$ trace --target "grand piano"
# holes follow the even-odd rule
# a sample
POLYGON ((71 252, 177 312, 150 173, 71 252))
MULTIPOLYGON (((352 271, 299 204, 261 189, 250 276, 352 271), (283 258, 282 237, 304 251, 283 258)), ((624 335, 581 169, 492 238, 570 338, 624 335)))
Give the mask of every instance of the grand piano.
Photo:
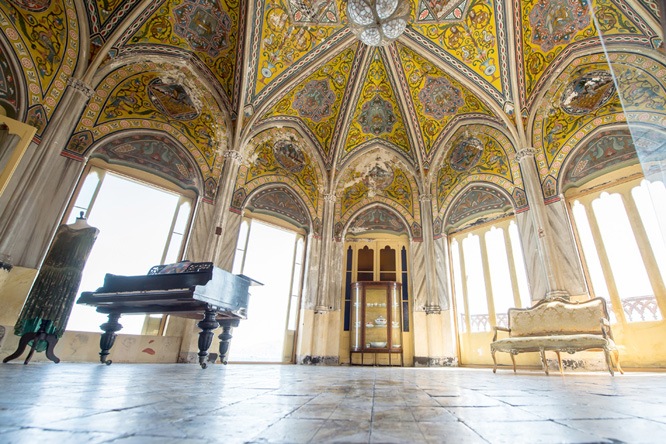
POLYGON ((215 328, 222 327, 220 337, 220 359, 225 364, 231 338, 230 327, 237 327, 241 319, 246 319, 249 296, 249 286, 262 284, 242 275, 235 275, 215 266, 210 262, 202 262, 197 263, 183 262, 176 264, 154 266, 147 275, 125 276, 106 274, 103 286, 92 292, 83 292, 76 303, 95 307, 98 312, 108 314, 108 321, 99 327, 104 331, 100 339, 100 362, 109 365, 113 362, 107 359, 116 337, 116 332, 122 329, 119 319, 122 314, 173 314, 184 317, 200 319, 198 326, 201 330, 198 342, 199 354, 199 363, 203 369, 207 367, 208 350, 212 342, 215 328))

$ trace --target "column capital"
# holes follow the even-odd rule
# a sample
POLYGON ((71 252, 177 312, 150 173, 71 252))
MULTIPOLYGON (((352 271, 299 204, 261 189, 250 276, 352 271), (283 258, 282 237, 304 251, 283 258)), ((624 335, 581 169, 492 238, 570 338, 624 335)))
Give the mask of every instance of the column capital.
POLYGON ((432 202, 433 199, 433 195, 431 194, 419 194, 418 199, 420 202, 425 203, 432 202))
POLYGON ((520 162, 524 159, 527 158, 533 157, 535 156, 537 152, 535 148, 529 147, 525 147, 525 148, 518 150, 515 155, 517 161, 520 162))
POLYGON ((237 151, 233 150, 226 150, 223 155, 224 157, 233 161, 238 165, 239 165, 243 162, 243 157, 241 153, 237 151))
POLYGON ((89 99, 95 95, 95 91, 93 87, 87 84, 82 80, 75 77, 68 77, 67 84, 77 91, 82 93, 89 99))
POLYGON ((326 202, 330 202, 335 203, 337 199, 337 195, 336 197, 335 193, 324 193, 323 196, 324 201, 326 202))

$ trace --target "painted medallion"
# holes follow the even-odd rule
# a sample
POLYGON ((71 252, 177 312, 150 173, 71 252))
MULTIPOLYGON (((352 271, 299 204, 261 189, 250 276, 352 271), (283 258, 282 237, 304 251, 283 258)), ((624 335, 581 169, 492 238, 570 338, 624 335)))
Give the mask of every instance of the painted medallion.
POLYGON ((186 89, 181 85, 176 83, 172 84, 165 84, 159 79, 154 79, 148 86, 148 93, 151 101, 160 112, 177 120, 190 120, 195 118, 199 115, 199 111, 186 89))
POLYGON ((297 173, 304 169, 305 163, 305 158, 301 149, 293 142, 289 140, 278 140, 273 147, 275 157, 278 163, 287 170, 293 173, 297 173))
POLYGON ((309 118, 315 122, 319 122, 324 118, 330 116, 335 99, 335 94, 331 89, 328 80, 311 80, 300 91, 295 94, 293 106, 299 113, 303 117, 309 118))
POLYGON ((530 12, 529 17, 530 23, 532 27, 532 42, 540 46, 543 51, 548 52, 557 46, 570 43, 572 37, 579 31, 587 27, 590 22, 589 2, 586 0, 539 0, 530 12))
POLYGON ((175 33, 189 42, 194 50, 208 53, 212 58, 216 58, 222 50, 227 48, 229 41, 229 34, 231 27, 231 20, 228 14, 220 8, 216 1, 206 0, 185 0, 182 5, 174 9, 175 33))
POLYGON ((598 109, 609 101, 615 92, 615 87, 612 76, 609 72, 603 71, 592 71, 578 77, 569 83, 562 94, 561 101, 561 106, 564 111, 573 115, 588 114, 598 109))
POLYGON ((397 120, 390 102, 383 99, 378 93, 369 101, 363 104, 359 119, 363 132, 378 136, 384 133, 391 133, 393 127, 397 120))
POLYGON ((478 162, 483 152, 483 145, 481 141, 474 137, 467 137, 457 142, 453 148, 450 159, 450 164, 453 169, 460 172, 463 172, 468 170, 478 162))
POLYGON ((464 103, 459 89, 454 87, 445 77, 428 77, 425 85, 419 93, 419 98, 423 104, 425 113, 437 119, 441 119, 446 116, 455 113, 464 103))

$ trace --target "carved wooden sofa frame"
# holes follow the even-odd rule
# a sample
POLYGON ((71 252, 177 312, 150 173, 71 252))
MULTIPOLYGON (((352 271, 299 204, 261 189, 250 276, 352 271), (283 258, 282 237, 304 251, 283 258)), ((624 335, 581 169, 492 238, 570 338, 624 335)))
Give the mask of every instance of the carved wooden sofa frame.
POLYGON ((596 298, 582 302, 572 302, 559 298, 541 300, 532 307, 523 309, 513 308, 508 310, 508 328, 494 327, 495 332, 490 347, 494 364, 493 373, 497 370, 496 352, 500 351, 510 353, 514 372, 516 372, 515 355, 526 352, 539 352, 544 371, 548 375, 548 366, 545 351, 554 351, 557 356, 560 373, 563 373, 560 352, 574 353, 585 350, 600 350, 604 352, 609 372, 614 376, 614 367, 624 374, 619 361, 619 353, 613 339, 606 302, 603 298, 596 298), (496 339, 500 331, 509 333, 509 338, 496 339))

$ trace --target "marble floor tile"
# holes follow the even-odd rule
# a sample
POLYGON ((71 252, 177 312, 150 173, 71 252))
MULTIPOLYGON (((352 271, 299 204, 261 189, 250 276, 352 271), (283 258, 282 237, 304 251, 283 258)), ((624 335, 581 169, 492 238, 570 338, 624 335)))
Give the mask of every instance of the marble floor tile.
POLYGON ((666 424, 641 418, 618 418, 614 419, 597 419, 575 420, 559 420, 558 422, 573 428, 607 438, 634 444, 643 443, 653 443, 657 440, 666 441, 666 424))
POLYGON ((370 443, 415 443, 424 442, 425 438, 417 423, 412 421, 402 421, 385 420, 381 421, 372 421, 370 443))
POLYGON ((27 366, 10 364, 0 365, 0 443, 60 442, 65 443, 137 443, 141 444, 202 443, 248 444, 259 443, 560 443, 666 443, 666 373, 631 373, 612 377, 606 373, 571 372, 563 376, 524 371, 493 374, 490 369, 452 368, 383 368, 352 366, 214 365, 203 371, 198 365, 172 364, 157 365, 116 363, 111 366, 67 363, 32 363, 27 366))

